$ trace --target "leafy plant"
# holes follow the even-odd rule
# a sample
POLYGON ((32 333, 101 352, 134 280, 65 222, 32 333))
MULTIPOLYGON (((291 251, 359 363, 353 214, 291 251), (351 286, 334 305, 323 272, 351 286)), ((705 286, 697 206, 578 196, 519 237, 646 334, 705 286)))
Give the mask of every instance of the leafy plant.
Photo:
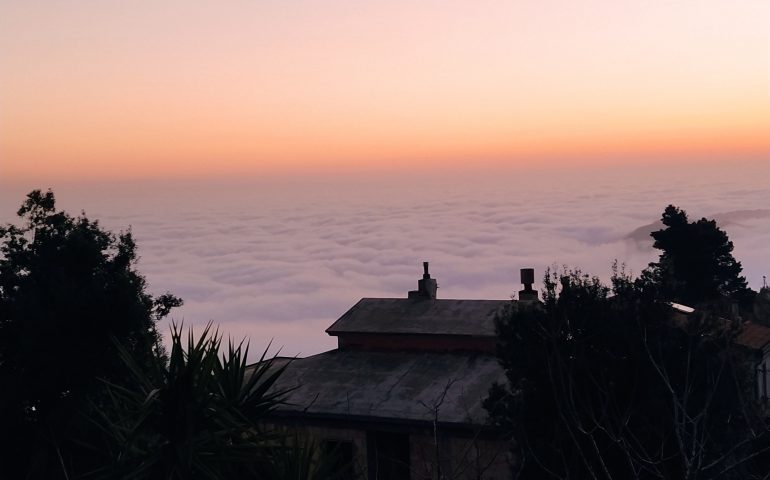
POLYGON ((133 359, 137 368, 146 369, 162 351, 159 347, 156 323, 183 302, 169 293, 155 298, 147 292, 145 279, 136 269, 136 246, 130 231, 113 234, 83 214, 73 217, 57 208, 54 193, 35 190, 29 193, 18 211, 22 225, 0 225, 0 386, 0 472, 6 478, 68 478, 91 464, 69 439, 85 435, 80 413, 98 402, 105 386, 98 378, 120 383, 130 375, 110 339, 116 337, 133 359))
POLYGON ((258 472, 265 469, 271 448, 278 438, 274 432, 266 429, 264 421, 269 413, 281 403, 287 391, 272 388, 288 364, 277 366, 274 358, 267 358, 265 351, 254 366, 247 366, 248 345, 228 342, 226 352, 220 356, 221 336, 208 325, 196 340, 191 327, 187 333, 186 348, 180 326, 171 324, 171 347, 167 362, 159 356, 149 372, 137 365, 128 350, 116 342, 124 361, 133 374, 133 383, 121 385, 106 381, 110 402, 110 407, 91 420, 103 431, 104 444, 88 446, 105 457, 105 466, 92 472, 89 476, 100 478, 151 479, 189 479, 258 478, 258 472))

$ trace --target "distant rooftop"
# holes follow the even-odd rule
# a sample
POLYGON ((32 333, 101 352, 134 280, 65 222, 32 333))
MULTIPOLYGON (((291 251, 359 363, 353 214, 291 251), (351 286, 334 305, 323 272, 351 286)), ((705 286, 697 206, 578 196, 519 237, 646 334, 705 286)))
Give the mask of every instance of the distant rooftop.
POLYGON ((325 331, 332 336, 348 333, 379 333, 396 334, 453 335, 491 337, 495 336, 494 319, 497 313, 507 305, 511 305, 511 300, 476 300, 389 298, 363 298, 351 308, 325 331))
POLYGON ((746 322, 743 326, 735 341, 738 344, 757 350, 767 347, 770 343, 770 327, 765 326, 754 322, 746 322))

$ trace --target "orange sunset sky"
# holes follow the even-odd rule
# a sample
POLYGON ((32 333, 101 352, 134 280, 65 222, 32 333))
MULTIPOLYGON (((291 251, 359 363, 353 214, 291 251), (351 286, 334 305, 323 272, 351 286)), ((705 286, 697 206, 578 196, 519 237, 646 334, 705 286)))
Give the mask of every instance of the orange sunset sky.
POLYGON ((478 164, 514 167, 542 163, 680 161, 766 159, 770 142, 770 1, 754 0, 619 1, 615 0, 462 2, 448 1, 243 1, 221 2, 173 1, 29 1, 0 1, 0 175, 5 179, 87 179, 225 175, 407 168, 416 164, 465 167, 478 164))

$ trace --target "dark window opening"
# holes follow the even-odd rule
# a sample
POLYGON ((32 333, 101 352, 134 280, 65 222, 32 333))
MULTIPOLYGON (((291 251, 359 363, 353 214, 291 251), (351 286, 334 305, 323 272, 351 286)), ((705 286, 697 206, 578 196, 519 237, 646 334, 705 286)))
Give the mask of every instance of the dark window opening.
POLYGON ((353 446, 352 442, 346 441, 328 440, 324 440, 321 445, 321 450, 324 457, 335 480, 353 480, 354 476, 353 459, 353 446))
POLYGON ((381 432, 367 432, 367 457, 369 480, 410 480, 410 459, 409 436, 404 434, 381 432))

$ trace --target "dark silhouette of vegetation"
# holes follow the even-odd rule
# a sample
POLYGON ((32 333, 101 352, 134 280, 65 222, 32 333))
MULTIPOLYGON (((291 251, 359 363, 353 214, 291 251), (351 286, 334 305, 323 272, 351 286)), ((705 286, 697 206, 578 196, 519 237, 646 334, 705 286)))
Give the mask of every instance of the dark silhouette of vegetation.
POLYGON ((168 357, 155 356, 149 370, 138 364, 131 353, 121 345, 117 345, 121 358, 132 373, 131 379, 121 384, 105 381, 108 401, 92 413, 91 420, 100 432, 83 443, 84 451, 88 451, 97 467, 85 473, 84 478, 147 480, 240 479, 249 480, 341 480, 350 466, 339 464, 334 451, 325 452, 309 440, 271 426, 268 415, 283 402, 288 391, 277 389, 274 385, 290 363, 278 365, 275 357, 268 358, 266 350, 255 364, 247 366, 248 344, 228 342, 224 349, 221 336, 208 325, 197 339, 190 328, 185 342, 180 328, 171 324, 171 347, 168 357))
POLYGON ((285 368, 264 355, 256 365, 246 366, 248 346, 229 342, 223 349, 220 335, 208 326, 197 340, 190 329, 185 346, 181 330, 172 324, 170 353, 163 350, 155 324, 183 302, 169 293, 155 298, 146 292, 146 281, 136 270, 136 247, 130 232, 114 235, 84 215, 73 217, 56 209, 53 192, 32 191, 18 212, 23 226, 5 225, 0 230, 0 478, 54 479, 103 478, 183 480, 239 478, 261 480, 335 480, 349 470, 331 452, 327 455, 313 444, 269 428, 266 416, 281 403, 285 393, 272 387, 285 368))
POLYGON ((110 338, 118 338, 139 365, 149 367, 161 352, 156 322, 182 301, 169 294, 154 297, 147 293, 145 279, 135 270, 136 246, 130 232, 114 235, 84 215, 73 217, 55 208, 54 193, 35 190, 29 194, 18 212, 24 224, 0 226, 0 382, 2 394, 0 398, 0 470, 10 478, 64 478, 66 471, 76 471, 76 446, 71 441, 84 427, 78 414, 88 409, 104 390, 99 378, 117 381, 127 378, 129 373, 110 338))
POLYGON ((211 331, 209 324, 196 341, 190 328, 185 346, 181 331, 174 325, 171 331, 172 345, 168 360, 156 356, 151 369, 144 369, 122 345, 118 345, 122 359, 132 372, 132 378, 123 384, 106 383, 110 404, 93 419, 105 435, 89 447, 104 458, 102 467, 90 474, 99 478, 152 479, 180 479, 261 478, 260 473, 269 464, 271 448, 279 439, 263 426, 267 415, 281 402, 285 392, 271 388, 287 366, 274 367, 273 359, 266 359, 264 353, 255 367, 246 367, 248 346, 229 342, 224 353, 220 357, 221 335, 211 331))
POLYGON ((486 402, 492 420, 510 435, 515 461, 514 478, 735 479, 766 478, 770 465, 770 429, 754 390, 754 360, 746 350, 733 344, 741 320, 722 316, 723 309, 713 308, 719 300, 730 302, 748 290, 740 273, 740 265, 731 256, 732 244, 712 222, 701 220, 690 233, 685 213, 671 206, 663 216, 667 229, 653 233, 657 248, 663 249, 660 261, 636 279, 615 268, 611 286, 579 271, 546 272, 542 304, 513 306, 496 320, 499 338, 498 355, 507 375, 507 385, 494 385, 486 402), (694 300, 705 306, 687 317, 671 308, 669 293, 681 302, 694 300), (693 258, 711 259, 711 267, 686 271, 693 258), (689 278, 710 272, 709 281, 687 286, 689 278))
POLYGON ((670 204, 663 212, 662 221, 666 228, 650 233, 654 240, 654 248, 662 251, 658 262, 650 264, 646 273, 661 290, 661 295, 672 301, 692 305, 728 299, 748 306, 753 298, 753 292, 748 288, 746 280, 741 274, 742 266, 732 255, 733 245, 724 231, 717 227, 715 221, 702 218, 694 222, 689 221, 686 212, 670 204))

